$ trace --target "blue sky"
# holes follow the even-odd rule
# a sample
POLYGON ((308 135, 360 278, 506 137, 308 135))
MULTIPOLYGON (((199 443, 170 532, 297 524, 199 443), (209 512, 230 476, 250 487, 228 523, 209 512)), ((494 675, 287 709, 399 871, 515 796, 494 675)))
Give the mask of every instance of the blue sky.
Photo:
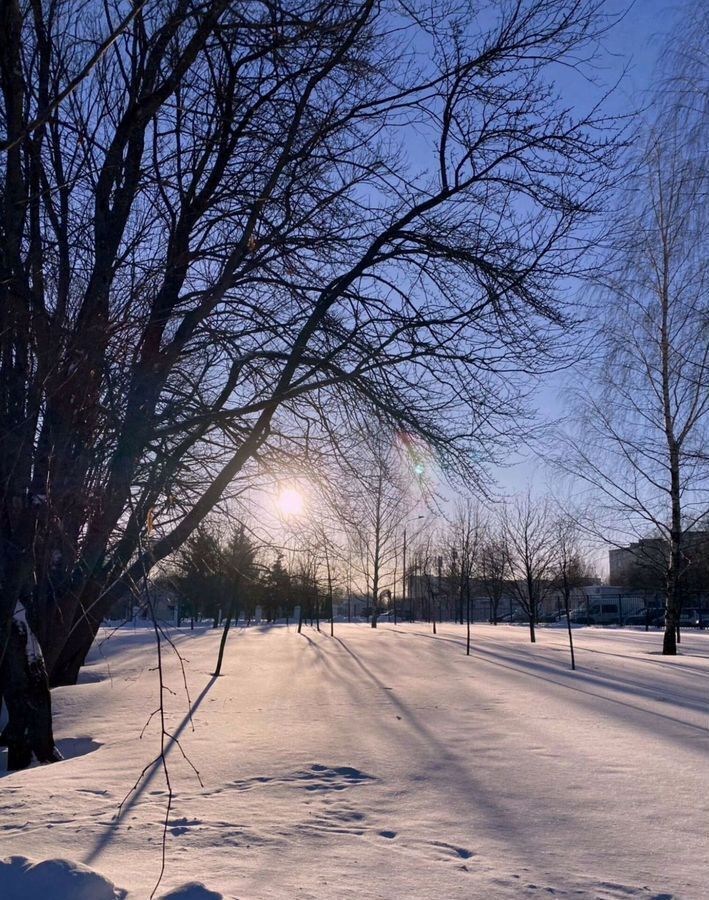
MULTIPOLYGON (((622 19, 605 38, 606 55, 597 62, 596 77, 609 88, 621 79, 605 106, 611 114, 625 115, 640 109, 647 103, 657 65, 665 48, 668 35, 679 23, 682 5, 661 0, 635 0, 622 19)), ((495 469, 495 474, 502 492, 512 492, 526 488, 530 481, 538 490, 545 490, 548 477, 543 465, 521 454, 518 460, 510 460, 510 465, 495 469)), ((582 374, 567 371, 548 376, 539 385, 532 400, 541 420, 558 418, 564 411, 564 396, 573 378, 583 378, 582 374)), ((569 103, 585 107, 595 90, 579 78, 562 85, 569 103)), ((629 5, 622 2, 612 2, 608 4, 608 11, 621 11, 629 5)))

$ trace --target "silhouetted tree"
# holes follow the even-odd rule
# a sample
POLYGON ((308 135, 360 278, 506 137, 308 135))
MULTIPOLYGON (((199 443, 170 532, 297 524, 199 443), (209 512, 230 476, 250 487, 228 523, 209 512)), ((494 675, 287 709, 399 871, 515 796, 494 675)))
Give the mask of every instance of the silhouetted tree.
POLYGON ((553 74, 578 61, 608 23, 599 0, 522 0, 479 13, 467 5, 433 5, 424 18, 406 4, 357 0, 239 4, 221 0, 147 0, 123 24, 111 3, 47 3, 0 0, 0 83, 0 649, 14 654, 8 631, 20 603, 38 637, 52 684, 73 684, 106 612, 157 563, 172 555, 223 498, 288 449, 339 435, 351 412, 422 437, 450 465, 472 480, 481 475, 476 460, 509 441, 522 401, 515 373, 536 372, 564 361, 563 333, 572 319, 560 305, 557 284, 578 272, 613 152, 612 126, 594 110, 574 116, 557 97, 553 74), (409 158, 403 149, 422 133, 421 152, 409 158))
POLYGON ((542 602, 550 589, 556 555, 556 539, 553 520, 547 499, 535 498, 529 491, 519 496, 505 508, 503 515, 503 529, 508 570, 510 577, 509 586, 511 593, 528 616, 531 642, 536 642, 535 628, 542 602))

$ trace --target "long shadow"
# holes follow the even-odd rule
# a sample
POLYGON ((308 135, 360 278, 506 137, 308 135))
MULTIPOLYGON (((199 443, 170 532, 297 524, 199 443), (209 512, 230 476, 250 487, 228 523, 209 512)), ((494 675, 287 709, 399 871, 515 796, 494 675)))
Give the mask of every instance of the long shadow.
MULTIPOLYGON (((670 695, 676 705, 693 711, 704 712, 707 708, 707 704, 703 697, 699 700, 688 699, 672 693, 672 686, 666 688, 662 686, 649 687, 646 681, 633 679, 625 675, 602 675, 588 670, 582 666, 577 666, 576 674, 562 663, 543 662, 536 656, 530 658, 527 651, 536 645, 527 644, 515 647, 514 651, 509 651, 509 644, 494 643, 502 649, 494 651, 474 644, 472 648, 473 653, 499 657, 515 664, 522 668, 533 668, 566 678, 574 679, 581 675, 588 681, 595 682, 600 686, 629 693, 641 695, 647 699, 657 700, 660 694, 663 700, 670 695)), ((464 640, 453 637, 446 637, 439 635, 437 640, 465 647, 464 640)), ((564 650, 560 647, 551 647, 542 645, 543 649, 559 652, 564 650)), ((423 632, 408 632, 420 637, 434 637, 423 632)), ((606 654, 627 660, 635 660, 637 657, 623 657, 618 654, 606 654)), ((589 651, 585 647, 582 652, 596 652, 601 653, 604 651, 589 651)), ((577 650, 577 655, 582 651, 577 650)))
MULTIPOLYGON (((145 644, 154 643, 154 629, 142 626, 136 629, 129 625, 113 629, 106 629, 109 633, 104 635, 100 632, 91 648, 88 658, 88 663, 102 659, 101 648, 106 647, 111 648, 112 653, 117 654, 127 648, 141 649, 145 644)), ((192 630, 168 626, 164 629, 174 643, 180 642, 209 633, 213 630, 212 627, 192 630)))
MULTIPOLYGON (((632 660, 639 662, 662 667, 663 671, 671 673, 678 669, 685 671, 691 672, 693 676, 704 678, 709 678, 709 671, 703 670, 695 666, 674 662, 667 664, 663 661, 668 659, 668 656, 663 659, 657 659, 641 656, 631 656, 632 660)), ((592 653, 600 655, 623 659, 629 659, 627 655, 585 646, 579 649, 581 653, 592 653)), ((702 654, 681 654, 687 657, 705 660, 709 659, 708 657, 702 654)), ((661 651, 646 651, 649 653, 654 653, 661 657, 661 651)))
MULTIPOLYGON (((565 689, 629 709, 647 715, 653 716, 709 736, 709 729, 663 713, 658 712, 618 699, 568 683, 568 679, 578 677, 570 671, 565 671, 554 666, 508 654, 487 650, 478 646, 473 648, 472 655, 483 657, 484 662, 519 674, 521 670, 529 676, 565 689), (539 674, 539 670, 550 673, 558 677, 554 678, 544 674, 539 674), (500 658, 508 661, 501 663, 500 658), (560 675, 564 680, 558 680, 560 675)), ((614 679, 594 675, 581 669, 581 673, 586 681, 594 681, 601 687, 635 695, 639 690, 635 687, 623 687, 614 679)), ((418 632, 398 632, 402 634, 412 634, 418 637, 451 643, 457 646, 464 646, 464 642, 460 640, 418 632)), ((706 712, 707 704, 697 707, 685 704, 681 704, 692 711, 706 712)), ((656 695, 648 696, 646 688, 644 694, 649 699, 657 700, 656 695)), ((656 733, 648 724, 647 728, 654 734, 656 733)))
POLYGON ((313 640, 309 635, 302 631, 300 634, 307 642, 308 649, 315 651, 315 659, 317 664, 321 665, 330 672, 334 672, 334 668, 327 657, 325 651, 319 642, 313 640))
MULTIPOLYGON (((102 852, 120 826, 121 819, 133 808, 143 795, 158 773, 162 771, 162 761, 159 757, 149 765, 140 782, 122 806, 119 813, 98 839, 93 848, 84 858, 84 864, 90 865, 102 852)), ((165 752, 165 759, 171 755, 180 737, 214 684, 217 680, 216 676, 212 676, 198 696, 192 703, 190 709, 185 715, 177 728, 172 733, 173 740, 169 742, 165 752)))
MULTIPOLYGON (((576 643, 576 649, 578 654, 590 653, 638 662, 662 667, 663 671, 672 673, 676 670, 690 671, 693 675, 709 679, 709 671, 696 666, 677 662, 677 657, 672 657, 672 662, 667 665, 668 657, 662 657, 661 650, 656 649, 657 645, 646 640, 632 640, 635 646, 643 649, 645 655, 635 655, 630 657, 626 654, 613 652, 609 650, 576 643)), ((680 649, 679 658, 709 661, 709 654, 700 652, 684 652, 680 649)), ((494 637, 489 631, 485 633, 485 640, 501 646, 510 646, 496 632, 494 637)), ((620 634, 624 639, 645 636, 644 632, 633 632, 621 631, 616 633, 620 634)), ((569 652, 565 641, 560 641, 552 646, 556 650, 569 652)), ((550 635, 559 635, 560 629, 541 629, 538 633, 550 635)), ((585 636, 582 628, 574 631, 576 637, 585 636)), ((527 642, 518 645, 520 649, 534 646, 527 642)), ((406 633, 398 628, 398 633, 406 633)), ((424 632, 416 632, 423 636, 424 632)))
MULTIPOLYGON (((143 654, 149 645, 155 646, 154 631, 143 627, 134 631, 130 626, 124 626, 95 641, 85 663, 80 672, 78 684, 85 684, 94 681, 112 680, 112 666, 118 671, 128 665, 143 654), (96 674, 96 669, 100 671, 102 666, 106 666, 106 674, 96 674)), ((166 629, 170 640, 175 645, 182 644, 206 633, 212 629, 192 632, 188 630, 166 629)), ((63 690, 61 687, 52 690, 63 690)))
MULTIPOLYGON (((577 646, 577 653, 590 653, 622 659, 662 667, 663 671, 671 673, 677 670, 689 671, 695 676, 702 678, 709 678, 709 670, 703 669, 694 665, 677 662, 677 657, 664 657, 655 640, 651 642, 645 639, 645 631, 638 631, 617 630, 608 633, 619 634, 623 639, 631 641, 635 647, 641 648, 645 655, 634 655, 630 657, 626 654, 590 646, 586 643, 577 646)), ((680 644, 679 658, 709 661, 709 653, 699 651, 694 647, 690 647, 687 653, 680 644)), ((562 629, 539 629, 542 634, 559 634, 562 629)), ((566 642, 559 642, 554 649, 563 650, 566 642)), ((662 636, 661 630, 654 633, 650 632, 650 637, 662 636)), ((582 629, 577 629, 574 634, 585 636, 582 629)), ((485 639, 490 639, 487 633, 485 639)))
MULTIPOLYGON (((662 701, 669 698, 674 705, 692 712, 709 713, 709 703, 706 698, 693 699, 675 694, 672 687, 656 686, 648 686, 645 681, 631 678, 626 675, 603 675, 577 666, 577 673, 581 674, 586 682, 590 682, 599 687, 641 697, 649 700, 662 701)), ((579 677, 561 665, 555 665, 526 657, 521 657, 513 653, 497 652, 498 656, 522 667, 533 668, 568 679, 579 677)), ((482 648, 477 648, 477 653, 495 655, 492 651, 482 648)))
MULTIPOLYGON (((432 751, 442 767, 453 773, 456 790, 463 784, 468 795, 478 808, 482 810, 496 829, 504 821, 504 829, 507 836, 512 838, 512 842, 529 858, 535 858, 539 849, 531 844, 525 831, 521 830, 505 810, 494 798, 494 794, 483 783, 472 778, 469 769, 462 765, 446 743, 437 738, 433 731, 420 722, 414 712, 389 689, 342 639, 336 636, 334 640, 342 647, 365 677, 381 691, 392 706, 400 712, 402 718, 415 732, 425 750, 432 751)), ((391 728, 393 734, 408 747, 409 739, 404 739, 398 730, 391 728)), ((356 682, 354 688, 361 683, 356 682)), ((362 699, 357 695, 356 700, 362 699)))

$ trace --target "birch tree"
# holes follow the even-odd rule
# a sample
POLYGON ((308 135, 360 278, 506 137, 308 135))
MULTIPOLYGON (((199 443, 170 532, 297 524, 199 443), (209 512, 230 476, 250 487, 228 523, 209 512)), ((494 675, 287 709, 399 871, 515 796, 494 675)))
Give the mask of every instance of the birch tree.
MULTIPOLYGON (((688 565, 685 535, 697 527, 709 509, 709 302, 709 176, 705 156, 709 127, 709 112, 704 101, 697 103, 696 85, 709 85, 709 59, 704 45, 701 55, 692 57, 695 80, 690 91, 688 73, 680 68, 666 80, 655 109, 656 121, 644 131, 644 155, 636 161, 621 199, 607 275, 601 286, 601 350, 595 367, 598 389, 587 390, 592 368, 586 366, 583 395, 578 405, 579 423, 575 435, 567 434, 557 464, 590 487, 589 503, 596 505, 599 525, 616 545, 632 539, 646 549, 641 564, 660 574, 665 592, 664 654, 676 654, 681 598, 680 586, 688 565)), ((693 21, 706 40, 709 36, 709 18, 699 11, 693 21)))

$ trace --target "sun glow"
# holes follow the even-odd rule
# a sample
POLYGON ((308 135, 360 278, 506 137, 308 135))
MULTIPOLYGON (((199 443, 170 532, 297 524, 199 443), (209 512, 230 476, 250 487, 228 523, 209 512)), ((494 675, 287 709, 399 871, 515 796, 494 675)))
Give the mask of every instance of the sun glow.
POLYGON ((287 488, 280 491, 276 500, 276 504, 281 514, 287 516, 295 516, 299 515, 303 512, 304 502, 302 494, 297 490, 293 488, 287 488))

